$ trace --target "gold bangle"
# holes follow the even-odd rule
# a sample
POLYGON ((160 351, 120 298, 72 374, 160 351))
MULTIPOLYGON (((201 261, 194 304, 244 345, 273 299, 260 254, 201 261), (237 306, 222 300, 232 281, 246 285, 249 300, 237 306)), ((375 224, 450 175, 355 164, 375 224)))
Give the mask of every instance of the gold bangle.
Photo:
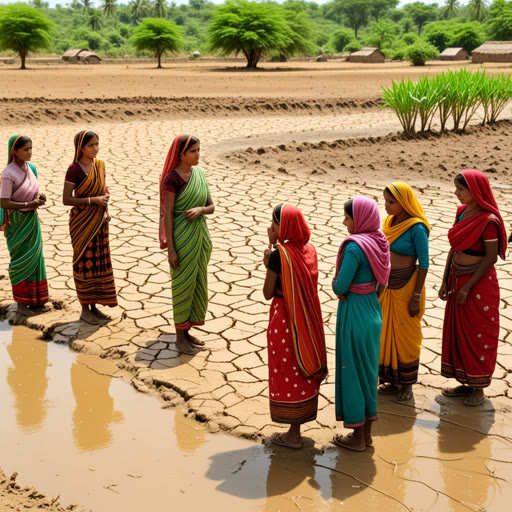
POLYGON ((91 204, 90 199, 90 197, 88 197, 88 205, 90 205, 91 204))

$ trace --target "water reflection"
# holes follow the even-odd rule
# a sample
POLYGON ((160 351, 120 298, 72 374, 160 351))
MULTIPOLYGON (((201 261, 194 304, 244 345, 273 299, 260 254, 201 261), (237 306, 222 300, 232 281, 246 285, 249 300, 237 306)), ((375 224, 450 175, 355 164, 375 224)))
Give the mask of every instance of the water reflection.
POLYGON ((174 430, 176 437, 177 447, 183 452, 192 454, 202 445, 206 442, 205 433, 204 428, 200 428, 193 420, 184 416, 184 409, 178 408, 175 414, 175 419, 174 430), (191 432, 195 432, 196 433, 191 435, 191 432))
POLYGON ((73 414, 73 436, 76 447, 80 450, 87 451, 102 449, 112 444, 112 437, 111 424, 123 421, 124 417, 121 411, 114 411, 114 401, 109 392, 111 377, 91 371, 86 365, 87 356, 79 355, 76 360, 71 366, 71 384, 76 404, 73 414))
POLYGON ((12 332, 11 343, 6 347, 12 363, 7 370, 7 382, 15 399, 16 415, 16 421, 21 430, 31 433, 40 430, 47 413, 47 404, 45 397, 48 385, 48 379, 46 373, 48 362, 48 344, 43 342, 34 343, 33 334, 27 335, 27 328, 18 328, 12 332))

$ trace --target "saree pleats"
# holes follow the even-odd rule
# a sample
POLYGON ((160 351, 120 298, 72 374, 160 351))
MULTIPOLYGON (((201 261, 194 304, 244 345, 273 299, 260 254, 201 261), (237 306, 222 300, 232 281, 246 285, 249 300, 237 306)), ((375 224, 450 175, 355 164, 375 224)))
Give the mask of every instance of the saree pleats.
POLYGON ((380 337, 382 325, 382 317, 381 308, 375 292, 374 293, 361 295, 353 293, 347 293, 345 302, 340 302, 338 307, 336 333, 336 359, 335 402, 336 420, 344 422, 344 427, 357 427, 363 425, 367 420, 372 421, 376 419, 377 409, 377 383, 380 337))
POLYGON ((472 272, 464 272, 464 267, 457 267, 452 263, 448 284, 449 293, 445 311, 443 331, 442 358, 441 374, 445 377, 454 378, 461 383, 477 388, 483 388, 489 386, 491 382, 496 363, 499 333, 499 315, 500 293, 499 285, 494 266, 490 269, 486 275, 475 284, 467 296, 467 304, 457 304, 456 298, 458 290, 471 278, 472 272))
MULTIPOLYGON (((73 249, 73 275, 78 298, 81 304, 99 304, 109 306, 117 306, 117 299, 109 246, 108 224, 105 220, 106 214, 105 208, 97 205, 74 206, 70 213, 70 232, 73 249)), ((97 197, 105 194, 105 174, 103 161, 95 160, 87 177, 75 190, 75 198, 97 197)))
POLYGON ((307 377, 303 375, 296 357, 290 322, 284 298, 274 297, 271 306, 269 324, 267 331, 270 411, 273 422, 291 424, 308 422, 316 419, 317 413, 320 381, 314 377, 307 377))
POLYGON ((398 289, 392 289, 386 288, 379 298, 382 309, 382 315, 383 323, 382 328, 379 367, 379 381, 383 383, 388 382, 398 385, 407 385, 416 383, 418 372, 422 338, 421 319, 425 311, 425 288, 423 288, 420 301, 420 310, 418 315, 411 317, 409 313, 409 305, 417 282, 418 268, 413 275, 405 285, 398 289))
POLYGON ((212 250, 212 246, 204 214, 193 221, 189 221, 184 217, 184 212, 192 208, 205 206, 209 193, 209 189, 204 170, 199 167, 194 167, 191 177, 184 191, 177 197, 174 214, 174 246, 178 256, 179 268, 170 270, 172 281, 173 310, 175 327, 179 329, 187 329, 193 326, 204 324, 208 303, 207 280, 207 267, 212 250))
POLYGON ((10 258, 9 273, 15 302, 30 305, 43 305, 49 300, 45 266, 43 254, 42 238, 39 219, 36 211, 22 212, 14 210, 9 215, 9 222, 6 226, 6 237, 10 258))

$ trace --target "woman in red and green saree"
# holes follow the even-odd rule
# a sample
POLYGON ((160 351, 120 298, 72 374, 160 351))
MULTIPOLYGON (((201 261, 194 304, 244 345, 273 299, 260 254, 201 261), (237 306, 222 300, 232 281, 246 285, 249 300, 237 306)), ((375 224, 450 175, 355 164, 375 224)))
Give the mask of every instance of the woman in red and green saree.
POLYGON ((99 138, 93 131, 81 131, 74 137, 75 151, 74 162, 69 167, 66 173, 63 194, 63 205, 72 206, 69 223, 73 252, 73 275, 78 298, 82 308, 80 319, 90 324, 98 324, 100 320, 110 318, 98 309, 97 304, 112 307, 118 305, 110 253, 108 224, 110 220, 108 213, 109 194, 106 187, 105 168, 104 162, 96 158, 99 150, 99 138))
POLYGON ((441 299, 447 301, 443 329, 441 373, 444 377, 454 378, 462 385, 443 389, 443 394, 450 397, 465 396, 464 404, 470 406, 480 405, 485 399, 484 388, 490 385, 496 363, 499 334, 499 318, 500 290, 494 265, 499 257, 505 259, 507 241, 504 223, 490 187, 487 177, 479 171, 467 170, 455 176, 455 194, 462 204, 458 209, 454 226, 449 230, 448 237, 451 246, 439 295, 441 299))
POLYGON ((316 250, 310 242, 310 230, 300 209, 285 203, 276 207, 273 212, 271 225, 268 231, 270 246, 265 252, 263 261, 267 269, 263 292, 265 299, 272 299, 267 336, 270 410, 272 421, 291 425, 286 433, 276 433, 271 438, 272 443, 290 448, 299 449, 303 446, 301 431, 302 424, 316 419, 320 384, 327 375, 327 358, 323 322, 317 289, 318 275, 318 264, 316 250))
POLYGON ((31 310, 40 308, 49 300, 40 224, 37 212, 37 208, 45 204, 46 200, 45 194, 40 194, 36 168, 30 161, 32 154, 32 140, 26 136, 20 135, 14 135, 9 139, 8 148, 8 164, 1 174, 1 189, 0 193, 1 207, 1 216, 0 225, 5 234, 10 257, 9 273, 12 287, 14 301, 18 304, 18 313, 25 315, 33 314, 31 310))
POLYGON ((207 268, 211 253, 212 247, 205 216, 214 212, 214 207, 204 169, 198 166, 200 153, 200 141, 192 135, 179 135, 174 140, 168 153, 160 181, 160 220, 159 235, 161 249, 167 248, 172 282, 172 295, 174 320, 176 331, 176 346, 183 353, 190 354, 204 346, 204 342, 190 334, 190 328, 204 324, 208 303, 207 276, 207 268))

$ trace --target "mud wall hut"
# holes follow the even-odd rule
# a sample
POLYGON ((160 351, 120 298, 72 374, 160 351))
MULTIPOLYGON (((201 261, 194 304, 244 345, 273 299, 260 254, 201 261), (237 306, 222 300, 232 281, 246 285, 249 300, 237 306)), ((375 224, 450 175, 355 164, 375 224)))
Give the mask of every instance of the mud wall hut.
POLYGON ((446 48, 440 55, 440 61, 448 61, 465 60, 469 59, 469 55, 464 48, 446 48))
POLYGON ((370 63, 385 63, 385 57, 383 53, 377 48, 371 47, 363 47, 358 51, 351 53, 348 59, 349 62, 370 63))
POLYGON ((71 63, 98 64, 101 62, 101 58, 93 52, 86 49, 70 49, 63 54, 62 59, 64 62, 71 63))
POLYGON ((489 41, 472 51, 472 62, 475 63, 494 62, 507 63, 512 63, 512 41, 489 41))

